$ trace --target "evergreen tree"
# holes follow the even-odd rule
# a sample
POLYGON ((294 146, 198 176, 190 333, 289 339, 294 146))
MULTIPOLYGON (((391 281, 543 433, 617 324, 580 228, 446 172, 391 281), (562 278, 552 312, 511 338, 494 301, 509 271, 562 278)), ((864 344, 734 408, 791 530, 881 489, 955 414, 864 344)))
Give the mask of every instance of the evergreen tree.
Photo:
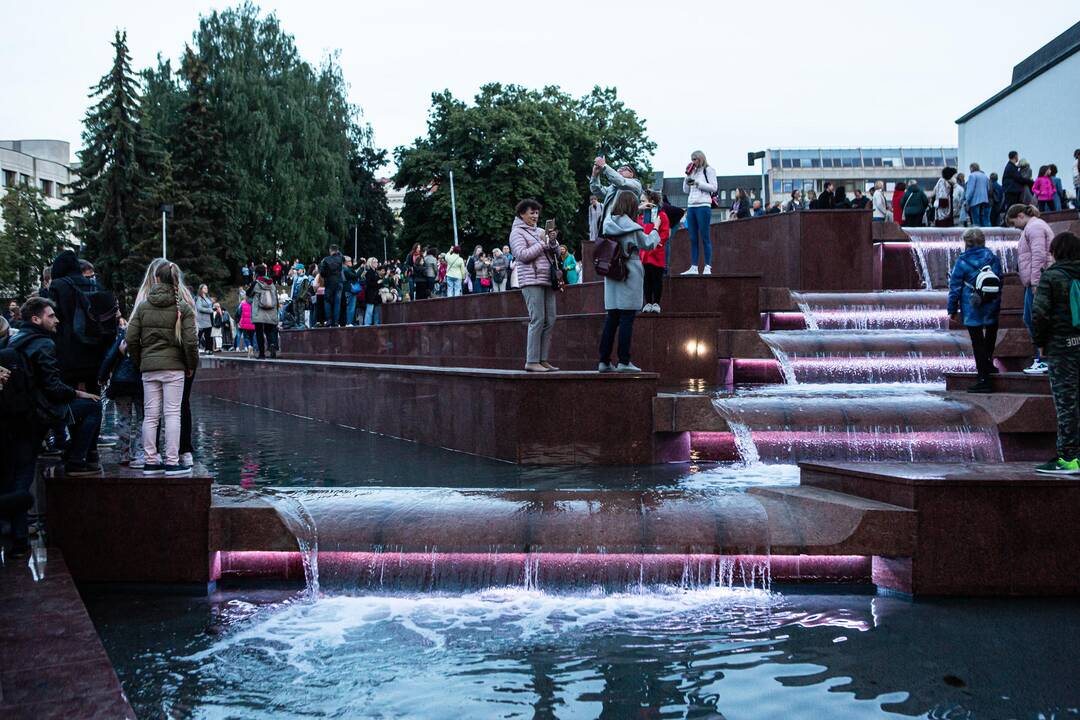
POLYGON ((49 206, 40 191, 30 186, 22 185, 9 189, 0 200, 0 216, 3 220, 3 229, 0 233, 0 288, 22 300, 26 298, 39 287, 42 269, 50 266, 54 257, 69 245, 68 235, 70 224, 66 214, 49 206))
POLYGON ((70 199, 69 208, 83 213, 76 231, 83 244, 83 254, 94 262, 99 278, 122 298, 129 298, 136 282, 123 272, 124 261, 146 227, 148 216, 157 213, 145 203, 153 193, 154 178, 148 170, 160 153, 140 127, 140 101, 137 82, 131 71, 125 33, 117 31, 113 40, 114 58, 112 69, 92 88, 91 97, 99 99, 87 112, 82 137, 84 149, 79 153, 81 168, 70 199))

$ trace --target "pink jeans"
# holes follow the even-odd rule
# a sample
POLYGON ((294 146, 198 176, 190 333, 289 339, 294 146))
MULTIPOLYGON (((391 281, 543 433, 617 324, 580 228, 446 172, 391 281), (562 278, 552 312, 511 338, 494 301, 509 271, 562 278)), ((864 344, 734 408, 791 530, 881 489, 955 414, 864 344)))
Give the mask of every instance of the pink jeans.
POLYGON ((181 427, 181 409, 185 372, 180 370, 145 371, 142 375, 144 394, 144 417, 142 436, 146 465, 160 464, 162 460, 157 446, 160 417, 164 413, 165 457, 163 462, 167 465, 179 465, 179 446, 181 427))

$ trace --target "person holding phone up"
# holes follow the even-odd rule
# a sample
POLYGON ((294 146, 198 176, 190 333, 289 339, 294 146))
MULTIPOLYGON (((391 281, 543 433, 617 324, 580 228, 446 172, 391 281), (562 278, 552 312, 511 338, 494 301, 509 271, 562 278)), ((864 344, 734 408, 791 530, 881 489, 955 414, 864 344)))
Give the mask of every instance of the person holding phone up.
POLYGON ((708 164, 704 152, 697 150, 691 154, 691 162, 687 165, 683 182, 683 192, 688 194, 686 222, 691 245, 691 266, 682 275, 697 275, 699 271, 699 242, 704 255, 704 267, 700 274, 707 275, 711 274, 711 264, 712 250, 710 234, 710 228, 712 209, 712 194, 717 192, 718 184, 716 173, 708 164))
POLYGON ((540 229, 537 224, 542 206, 538 201, 530 198, 519 202, 515 209, 515 216, 509 238, 509 243, 515 263, 515 273, 525 301, 529 317, 525 370, 529 372, 546 372, 559 370, 549 362, 552 333, 556 318, 556 297, 552 282, 551 251, 558 247, 558 234, 552 224, 550 230, 540 229))

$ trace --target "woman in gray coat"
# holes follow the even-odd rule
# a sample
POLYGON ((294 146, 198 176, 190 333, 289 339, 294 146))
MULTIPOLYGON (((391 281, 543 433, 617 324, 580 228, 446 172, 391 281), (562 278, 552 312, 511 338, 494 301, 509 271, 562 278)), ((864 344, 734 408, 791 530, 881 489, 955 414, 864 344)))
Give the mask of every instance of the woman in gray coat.
POLYGON ((208 286, 203 284, 198 287, 198 293, 195 299, 196 323, 199 344, 204 352, 210 353, 214 348, 212 332, 213 302, 209 296, 208 286))
POLYGON ((652 250, 659 242, 659 234, 654 230, 647 234, 635 220, 640 211, 657 211, 649 202, 639 206, 638 198, 633 191, 622 191, 616 196, 603 226, 603 235, 618 240, 622 253, 626 259, 627 277, 621 281, 604 277, 604 298, 607 315, 599 346, 599 372, 641 372, 630 360, 630 352, 634 318, 642 306, 644 270, 639 255, 639 250, 652 250), (619 337, 618 364, 614 369, 610 363, 617 328, 619 337))

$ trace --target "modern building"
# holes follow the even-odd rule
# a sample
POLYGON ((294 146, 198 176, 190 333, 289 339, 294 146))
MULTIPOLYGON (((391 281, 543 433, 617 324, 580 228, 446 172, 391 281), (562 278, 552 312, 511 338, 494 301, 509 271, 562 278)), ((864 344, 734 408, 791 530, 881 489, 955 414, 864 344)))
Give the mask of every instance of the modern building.
POLYGON ((924 187, 933 187, 945 166, 957 167, 958 147, 877 147, 862 148, 769 149, 767 158, 769 170, 768 179, 772 198, 787 202, 794 190, 821 192, 826 182, 845 187, 849 198, 856 188, 865 190, 879 180, 885 182, 887 190, 891 191, 897 182, 915 179, 924 187))
POLYGON ((381 178, 378 182, 383 186, 387 199, 388 205, 395 217, 400 217, 404 204, 405 196, 408 191, 407 187, 398 189, 393 183, 391 178, 381 178))
POLYGON ((1080 145, 1080 21, 1014 67, 1010 84, 1002 90, 957 120, 960 161, 964 169, 972 162, 978 162, 984 170, 1001 172, 1010 150, 1017 150, 1036 170, 1041 164, 1056 164, 1064 184, 1071 195, 1072 187, 1071 172, 1075 151, 1080 145))
MULTIPOLYGON (((0 140, 0 198, 9 190, 18 185, 30 185, 39 189, 46 196, 46 201, 51 207, 59 208, 66 203, 65 193, 76 177, 70 158, 70 143, 58 140, 0 140)), ((4 221, 0 216, 0 229, 4 221)), ((72 243, 77 242, 72 235, 72 243)))

